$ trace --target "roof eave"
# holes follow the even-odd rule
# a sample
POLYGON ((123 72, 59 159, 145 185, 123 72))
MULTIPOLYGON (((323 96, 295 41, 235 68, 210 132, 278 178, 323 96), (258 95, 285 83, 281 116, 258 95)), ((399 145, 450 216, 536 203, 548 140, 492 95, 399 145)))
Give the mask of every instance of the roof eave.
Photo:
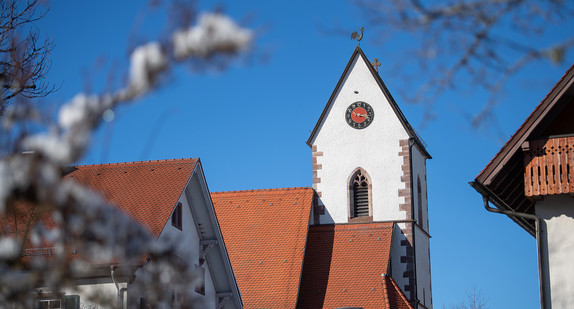
MULTIPOLYGON (((387 99, 394 112, 411 139, 412 137, 421 150, 429 160, 433 158, 426 149, 426 147, 414 129, 410 124, 404 115, 380 76, 376 70, 374 69, 372 65, 367 65, 372 76, 376 81, 381 91, 387 99)), ((354 51, 347 64, 323 111, 312 132, 306 143, 311 148, 314 139, 320 127, 342 84, 350 69, 352 64, 357 56, 357 54, 361 56, 366 63, 369 64, 368 59, 360 47, 361 46, 357 46, 354 51)))
POLYGON ((512 157, 520 148, 523 143, 530 138, 532 133, 538 126, 555 107, 565 93, 569 91, 574 91, 574 65, 572 65, 550 91, 513 135, 510 138, 500 150, 474 180, 484 185, 490 185, 495 177, 505 164, 507 164, 512 157))

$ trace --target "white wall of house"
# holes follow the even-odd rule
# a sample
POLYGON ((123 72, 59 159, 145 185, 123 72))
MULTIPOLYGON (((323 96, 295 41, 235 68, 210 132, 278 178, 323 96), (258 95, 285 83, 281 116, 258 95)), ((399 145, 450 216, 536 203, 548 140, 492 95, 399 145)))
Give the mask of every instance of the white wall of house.
POLYGON ((320 182, 316 184, 316 191, 321 194, 318 205, 325 205, 325 214, 320 216, 320 224, 349 222, 349 198, 348 188, 351 175, 358 167, 365 169, 372 181, 372 215, 374 221, 407 219, 404 212, 399 211, 399 204, 404 203, 404 197, 399 197, 398 190, 403 188, 405 183, 401 182, 403 158, 398 155, 401 150, 399 141, 409 137, 371 73, 367 64, 358 53, 334 98, 333 102, 314 138, 311 142, 322 155, 317 157, 317 163, 322 167, 316 172, 320 182), (374 109, 374 118, 369 127, 360 130, 350 127, 345 120, 345 112, 349 105, 357 101, 365 101, 374 109))
MULTIPOLYGON (((163 246, 173 244, 177 248, 178 256, 187 261, 190 266, 199 265, 202 257, 202 253, 198 229, 191 212, 191 207, 205 207, 205 205, 192 205, 183 193, 179 201, 182 205, 182 228, 181 230, 171 224, 171 219, 167 222, 157 240, 158 246, 163 246)), ((190 292, 193 297, 194 304, 201 304, 201 308, 217 308, 216 293, 209 269, 208 261, 205 261, 201 266, 205 271, 205 278, 193 278, 197 282, 189 284, 193 288, 198 285, 205 284, 205 296, 193 291, 190 292)), ((192 183, 190 186, 197 185, 192 183)))
MULTIPOLYGON (((102 283, 86 284, 76 286, 64 289, 63 292, 67 295, 79 295, 80 297, 81 308, 109 308, 117 303, 118 299, 118 292, 114 282, 104 282, 107 281, 111 281, 111 277, 109 278, 104 278, 102 283), (106 304, 108 305, 101 305, 106 304)), ((118 285, 120 289, 128 287, 125 282, 119 282, 118 285)), ((126 300, 124 299, 124 305, 126 300)))
POLYGON ((548 299, 551 299, 551 308, 570 308, 574 302, 574 279, 574 265, 572 257, 574 257, 574 198, 566 195, 549 195, 536 203, 536 215, 544 220, 543 235, 543 251, 546 258, 543 266, 547 272, 550 284, 548 299))

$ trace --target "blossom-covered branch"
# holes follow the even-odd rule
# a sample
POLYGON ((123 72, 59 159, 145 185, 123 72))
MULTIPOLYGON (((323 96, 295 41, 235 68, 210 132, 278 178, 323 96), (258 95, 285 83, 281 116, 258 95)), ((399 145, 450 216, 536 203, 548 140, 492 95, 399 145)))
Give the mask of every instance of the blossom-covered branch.
MULTIPOLYGON (((129 80, 123 88, 99 95, 80 93, 60 108, 57 119, 46 131, 23 136, 14 140, 13 151, 4 153, 0 161, 0 217, 13 213, 15 218, 27 212, 31 206, 38 207, 37 215, 29 216, 32 226, 23 233, 0 233, 0 272, 0 306, 11 303, 27 304, 29 291, 39 286, 49 287, 53 290, 68 282, 73 273, 81 272, 85 265, 78 261, 71 262, 66 258, 69 248, 78 249, 91 259, 113 261, 127 265, 136 265, 144 253, 158 261, 143 277, 150 278, 149 284, 139 285, 140 289, 146 289, 147 295, 157 295, 150 300, 160 303, 171 298, 171 293, 161 293, 161 280, 151 280, 162 274, 174 274, 169 288, 184 291, 182 287, 193 282, 193 270, 186 264, 169 258, 172 248, 154 246, 155 239, 142 227, 117 209, 109 206, 105 200, 90 190, 64 177, 69 166, 80 160, 88 148, 92 133, 101 122, 104 113, 121 105, 130 103, 161 86, 161 82, 174 66, 183 61, 206 61, 213 57, 232 57, 249 50, 253 39, 253 31, 239 26, 227 16, 217 13, 208 13, 199 16, 197 25, 176 31, 168 43, 150 42, 135 48, 130 57, 129 80), (27 267, 29 272, 21 272, 22 253, 27 245, 38 246, 49 243, 54 249, 54 255, 49 259, 35 259, 27 267), (56 226, 50 229, 41 224, 41 217, 50 215, 56 226)), ((1 121, 8 135, 23 117, 14 106, 1 121)))

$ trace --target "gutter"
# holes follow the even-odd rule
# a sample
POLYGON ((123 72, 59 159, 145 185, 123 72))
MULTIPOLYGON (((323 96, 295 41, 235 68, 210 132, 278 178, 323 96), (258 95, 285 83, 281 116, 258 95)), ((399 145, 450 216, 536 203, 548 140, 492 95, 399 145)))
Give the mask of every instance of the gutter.
POLYGON ((470 182, 469 184, 483 196, 483 203, 486 210, 490 212, 502 214, 512 217, 519 217, 534 220, 535 222, 535 233, 537 248, 538 270, 539 282, 540 304, 540 309, 546 309, 546 287, 549 285, 544 274, 544 267, 545 257, 543 253, 542 242, 542 233, 543 235, 542 226, 542 219, 533 214, 523 213, 516 212, 512 210, 504 210, 500 208, 508 209, 512 209, 493 192, 483 185, 477 182, 470 182), (494 204, 497 208, 490 207, 489 202, 494 204))

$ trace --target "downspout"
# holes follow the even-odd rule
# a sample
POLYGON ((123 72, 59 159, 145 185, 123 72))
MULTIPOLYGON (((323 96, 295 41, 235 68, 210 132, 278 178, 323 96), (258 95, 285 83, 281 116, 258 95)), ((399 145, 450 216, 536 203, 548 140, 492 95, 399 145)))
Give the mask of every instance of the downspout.
POLYGON ((111 278, 116 288, 117 292, 117 303, 116 308, 123 308, 123 295, 127 290, 127 288, 122 288, 120 289, 118 284, 116 280, 115 279, 114 274, 116 266, 115 265, 111 265, 110 268, 110 272, 111 278))
MULTIPOLYGON (((533 214, 522 213, 490 207, 489 204, 491 196, 497 199, 493 192, 484 186, 476 182, 471 182, 471 185, 480 191, 483 196, 483 201, 485 209, 490 212, 504 214, 508 216, 519 217, 530 219, 535 221, 535 234, 537 247, 538 269, 539 282, 540 304, 540 309, 546 309, 546 278, 543 271, 544 263, 544 259, 542 243, 542 226, 541 221, 542 219, 533 214)), ((497 202, 505 205, 507 209, 512 209, 505 204, 504 201, 498 199, 497 202)))

